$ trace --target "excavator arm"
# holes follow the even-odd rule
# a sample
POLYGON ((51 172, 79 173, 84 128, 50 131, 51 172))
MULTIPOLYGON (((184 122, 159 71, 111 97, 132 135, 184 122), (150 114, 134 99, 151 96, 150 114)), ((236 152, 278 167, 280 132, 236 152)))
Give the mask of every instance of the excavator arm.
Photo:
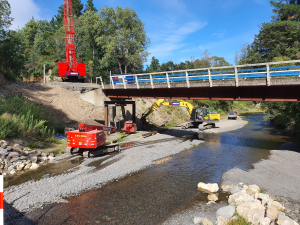
POLYGON ((148 116, 154 111, 162 105, 169 105, 185 107, 190 115, 190 117, 194 107, 191 103, 182 100, 178 100, 174 99, 169 101, 164 99, 159 99, 150 106, 142 115, 141 119, 142 124, 146 123, 146 117, 148 116))

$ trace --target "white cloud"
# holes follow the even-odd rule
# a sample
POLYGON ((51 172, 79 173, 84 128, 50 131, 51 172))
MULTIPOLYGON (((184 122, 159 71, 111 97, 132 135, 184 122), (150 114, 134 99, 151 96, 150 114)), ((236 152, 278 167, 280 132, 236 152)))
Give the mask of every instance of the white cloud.
POLYGON ((40 18, 39 14, 40 10, 36 3, 35 4, 34 0, 8 0, 11 6, 11 17, 15 19, 14 20, 10 29, 14 30, 22 27, 33 17, 36 19, 40 19, 40 18))
POLYGON ((207 25, 209 23, 205 22, 200 23, 198 22, 190 22, 178 28, 178 29, 167 31, 163 34, 159 34, 161 36, 156 38, 152 37, 152 46, 148 50, 151 54, 151 55, 156 57, 157 58, 167 58, 171 53, 172 55, 172 51, 183 48, 187 44, 183 42, 187 37, 189 35, 201 29, 207 25))
POLYGON ((226 32, 226 30, 217 30, 219 31, 213 34, 212 35, 212 36, 216 36, 218 38, 223 38, 226 32))

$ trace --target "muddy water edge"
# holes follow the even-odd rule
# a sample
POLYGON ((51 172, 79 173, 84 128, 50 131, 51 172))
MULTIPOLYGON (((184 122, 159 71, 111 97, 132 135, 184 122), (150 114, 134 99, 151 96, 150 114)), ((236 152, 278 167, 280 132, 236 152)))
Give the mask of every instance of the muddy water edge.
MULTIPOLYGON (((267 122, 263 120, 263 114, 249 114, 244 118, 250 122, 243 128, 229 132, 217 134, 200 134, 197 138, 203 139, 205 142, 197 147, 186 150, 174 156, 172 160, 160 165, 154 165, 149 168, 118 181, 109 184, 99 189, 88 191, 78 196, 68 198, 68 203, 46 205, 43 209, 27 214, 28 218, 40 224, 161 224, 173 215, 187 209, 200 202, 206 201, 206 195, 197 190, 197 182, 203 182, 208 183, 215 182, 219 183, 224 172, 234 167, 246 170, 253 168, 253 164, 263 159, 267 159, 271 150, 275 149, 282 144, 288 142, 293 142, 293 140, 287 136, 282 135, 273 127, 267 122)), ((222 197, 220 201, 226 200, 222 197)))

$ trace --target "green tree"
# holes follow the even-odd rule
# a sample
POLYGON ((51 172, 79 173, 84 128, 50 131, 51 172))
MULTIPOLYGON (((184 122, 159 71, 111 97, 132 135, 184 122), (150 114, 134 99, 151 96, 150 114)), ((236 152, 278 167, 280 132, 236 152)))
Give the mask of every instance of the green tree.
POLYGON ((273 6, 273 11, 275 14, 275 16, 273 18, 274 21, 287 21, 285 20, 299 21, 300 17, 300 1, 298 0, 287 0, 285 1, 287 4, 282 3, 283 1, 281 0, 273 0, 275 1, 270 1, 271 6, 273 6))
POLYGON ((10 5, 7 0, 4 0, 0 1, 0 41, 2 37, 3 38, 4 38, 5 32, 10 26, 13 20, 10 16, 11 12, 11 8, 10 5))
POLYGON ((147 72, 157 72, 161 69, 160 68, 159 60, 157 59, 153 56, 151 60, 150 66, 148 67, 147 65, 147 72))
POLYGON ((81 4, 81 0, 72 0, 72 11, 73 15, 78 17, 82 15, 82 13, 84 6, 82 2, 81 4))
POLYGON ((100 61, 101 67, 107 67, 109 62, 114 59, 118 63, 120 74, 131 72, 130 70, 141 67, 146 60, 149 53, 145 51, 149 44, 149 40, 146 35, 146 31, 144 29, 144 24, 138 17, 138 16, 134 10, 130 8, 122 8, 118 6, 114 9, 106 6, 105 8, 101 8, 100 11, 101 18, 96 28, 104 33, 98 36, 96 40, 98 45, 102 46, 104 51, 104 56, 100 61))
POLYGON ((88 0, 86 6, 84 7, 86 7, 85 11, 89 11, 89 10, 93 12, 97 12, 97 10, 94 5, 93 0, 88 0))

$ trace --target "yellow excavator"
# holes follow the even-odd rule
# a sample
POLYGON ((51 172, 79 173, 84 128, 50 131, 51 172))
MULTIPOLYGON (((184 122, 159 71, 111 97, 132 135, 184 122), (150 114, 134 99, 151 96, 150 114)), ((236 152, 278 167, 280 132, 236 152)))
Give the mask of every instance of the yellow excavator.
POLYGON ((162 105, 180 106, 186 108, 190 116, 190 122, 185 123, 181 125, 181 129, 186 129, 192 127, 198 127, 200 131, 201 130, 202 130, 215 127, 215 122, 219 122, 220 120, 220 115, 215 113, 210 112, 207 108, 200 107, 198 108, 194 108, 194 107, 191 103, 181 100, 179 100, 175 99, 171 100, 160 99, 155 102, 142 114, 141 121, 143 126, 147 123, 146 118, 148 116, 154 111, 162 105))

